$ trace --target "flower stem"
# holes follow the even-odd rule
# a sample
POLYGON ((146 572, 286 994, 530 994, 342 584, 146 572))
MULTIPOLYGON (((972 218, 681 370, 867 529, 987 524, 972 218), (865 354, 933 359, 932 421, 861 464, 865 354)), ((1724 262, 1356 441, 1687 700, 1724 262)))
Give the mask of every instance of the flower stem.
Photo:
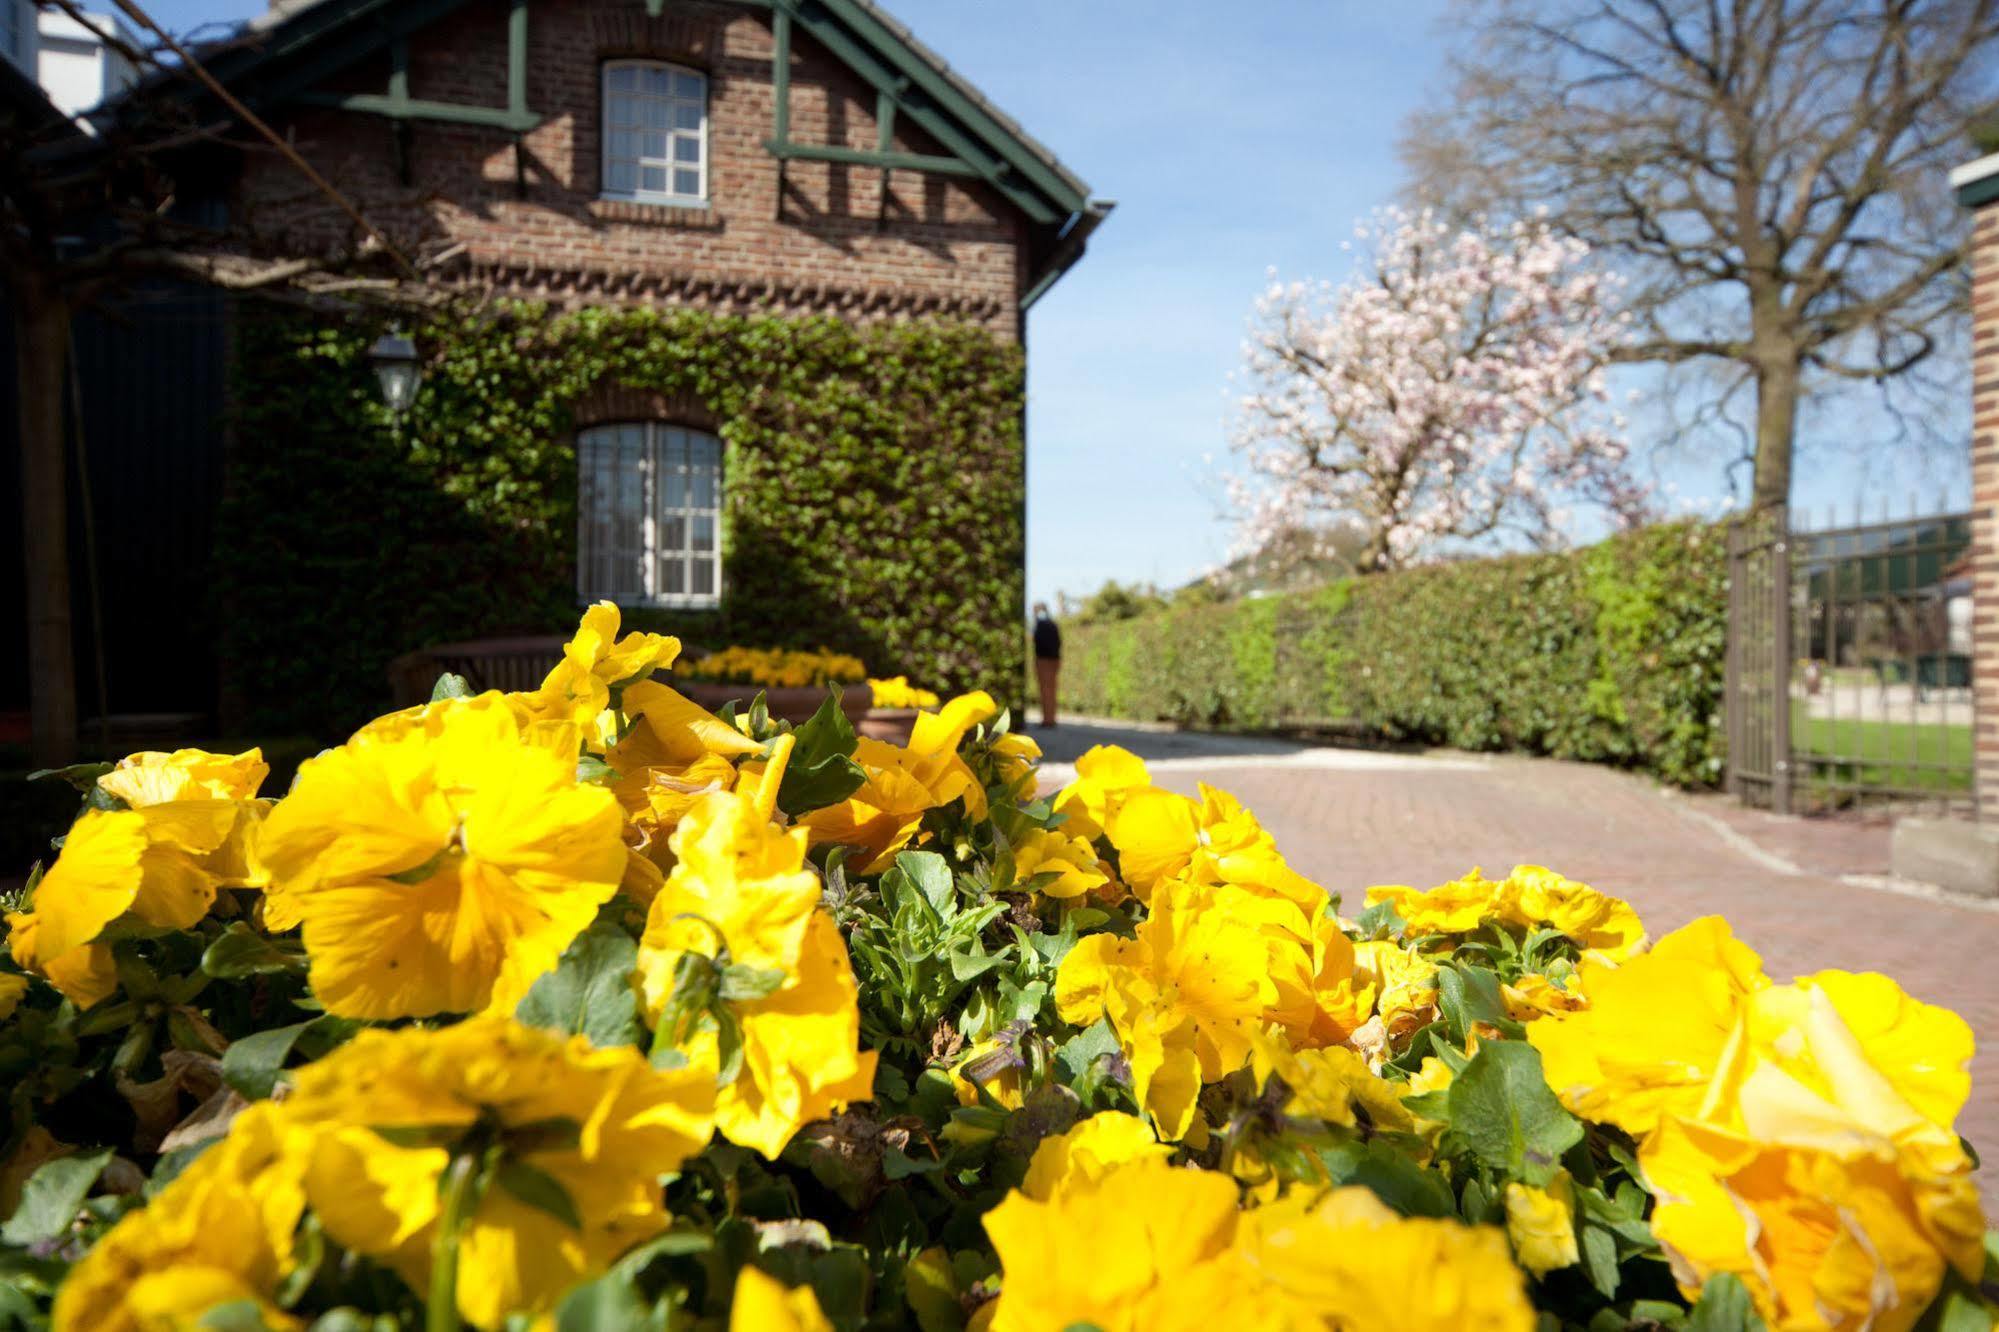
POLYGON ((432 1270, 426 1311, 425 1332, 459 1332, 461 1326, 456 1295, 459 1242, 479 1164, 476 1155, 461 1154, 454 1157, 447 1169, 438 1226, 432 1240, 432 1270))

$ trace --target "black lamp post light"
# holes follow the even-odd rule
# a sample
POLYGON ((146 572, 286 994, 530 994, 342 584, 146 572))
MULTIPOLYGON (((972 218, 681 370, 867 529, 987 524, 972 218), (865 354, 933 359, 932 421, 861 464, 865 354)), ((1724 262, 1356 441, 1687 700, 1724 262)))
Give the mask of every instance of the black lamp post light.
POLYGON ((378 377, 384 402, 392 416, 400 418, 412 405, 422 378, 417 350, 412 340, 399 331, 391 331, 381 336, 369 349, 368 357, 378 377))

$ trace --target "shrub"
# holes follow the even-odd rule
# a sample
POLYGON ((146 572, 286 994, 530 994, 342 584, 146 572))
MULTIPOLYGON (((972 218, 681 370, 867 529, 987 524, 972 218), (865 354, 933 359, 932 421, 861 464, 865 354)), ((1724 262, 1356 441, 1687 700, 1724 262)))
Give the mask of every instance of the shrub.
POLYGON ((1380 737, 1482 750, 1508 750, 1637 767, 1682 786, 1710 784, 1720 777, 1722 735, 1719 723, 1726 644, 1725 544, 1719 527, 1669 523, 1572 552, 1467 561, 1342 581, 1313 590, 1161 612, 1123 621, 1065 626, 1064 703, 1084 711, 1226 729, 1338 723, 1380 737))

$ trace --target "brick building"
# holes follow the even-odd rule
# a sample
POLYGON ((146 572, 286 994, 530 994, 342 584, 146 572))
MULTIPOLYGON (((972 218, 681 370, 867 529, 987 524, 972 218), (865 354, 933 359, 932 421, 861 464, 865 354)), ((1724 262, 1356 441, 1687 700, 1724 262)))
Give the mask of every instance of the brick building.
POLYGON ((1999 154, 1990 154, 1951 173, 1960 203, 1975 214, 1969 245, 1973 311, 1972 383, 1974 403, 1972 451, 1973 539, 1974 778, 1978 817, 1982 822, 1999 823, 1999 154))
MULTIPOLYGON (((300 469, 355 509, 375 506, 383 482, 324 469, 342 442, 309 443, 326 403, 368 393, 367 374, 295 357, 268 371, 243 350, 275 315, 260 301, 202 293, 122 314, 106 348, 79 347, 91 514, 71 527, 95 532, 100 608, 76 607, 81 638, 99 621, 106 641, 78 643, 81 711, 91 715, 94 661, 109 713, 176 713, 197 731, 275 724, 232 697, 229 624, 382 580, 381 603, 338 618, 356 636, 349 692, 379 684, 387 657, 446 637, 545 630, 599 596, 696 640, 792 637, 957 683, 1019 675, 1010 654, 990 647, 1022 622, 1024 422, 1018 377, 966 369, 959 380, 994 384, 983 416, 904 427, 878 423, 852 445, 863 455, 937 449, 931 479, 811 471, 811 430, 754 416, 767 392, 715 401, 655 366, 604 374, 586 385, 537 386, 537 439, 512 439, 532 475, 482 480, 476 461, 436 465, 446 427, 423 399, 402 425, 342 417, 372 466, 405 445, 428 502, 394 541, 351 534, 313 546, 321 522, 245 533, 241 517, 283 507, 240 499, 281 493, 300 469), (806 492, 851 486, 854 521, 880 533, 932 528, 927 557, 893 566, 850 532, 873 574, 842 579, 805 571, 799 550, 759 550, 783 536, 735 483, 787 468, 806 492), (490 530, 493 568, 535 568, 556 593, 517 613, 490 606, 398 618, 393 570, 443 527, 490 530), (299 373, 342 375, 336 391, 260 442, 255 407, 299 373), (941 639, 904 661, 912 626, 948 614, 986 618, 985 646, 941 639), (1002 495, 973 517, 933 518, 926 490, 990 486, 1002 495), (1008 565, 1007 578, 967 599, 962 564, 1008 565), (494 516, 493 484, 546 500, 494 516), (794 583, 842 614, 778 604, 794 583)), ((1019 363, 1029 306, 1072 266, 1111 207, 898 22, 866 0, 277 0, 270 12, 198 53, 204 66, 342 193, 372 228, 440 285, 489 304, 516 298, 561 311, 696 311, 739 319, 746 366, 778 321, 934 331, 940 347, 973 333, 1019 363)), ((264 252, 310 259, 353 254, 364 229, 276 152, 211 153, 199 172, 206 205, 264 252)), ((179 98, 220 123, 237 117, 192 80, 165 75, 130 98, 179 98)), ((876 398, 922 405, 930 382, 869 373, 876 398)), ((453 350, 418 338, 434 382, 451 376, 453 350)))

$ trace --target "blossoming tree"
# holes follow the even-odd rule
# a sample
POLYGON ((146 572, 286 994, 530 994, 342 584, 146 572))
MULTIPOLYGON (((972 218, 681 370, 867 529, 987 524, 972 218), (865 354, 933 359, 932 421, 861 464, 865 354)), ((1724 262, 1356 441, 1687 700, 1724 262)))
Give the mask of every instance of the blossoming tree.
POLYGON ((1434 213, 1389 209, 1357 229, 1367 255, 1349 283, 1275 281, 1256 306, 1233 444, 1249 473, 1230 480, 1240 518, 1239 554, 1257 551, 1278 535, 1356 524, 1366 535, 1358 562, 1364 571, 1398 566, 1443 543, 1514 533, 1542 546, 1559 543, 1578 505, 1600 506, 1621 524, 1638 520, 1645 506, 1627 476, 1619 421, 1607 406, 1601 359, 1621 327, 1608 299, 1612 278, 1590 265, 1587 248, 1534 221, 1456 227, 1434 213))

